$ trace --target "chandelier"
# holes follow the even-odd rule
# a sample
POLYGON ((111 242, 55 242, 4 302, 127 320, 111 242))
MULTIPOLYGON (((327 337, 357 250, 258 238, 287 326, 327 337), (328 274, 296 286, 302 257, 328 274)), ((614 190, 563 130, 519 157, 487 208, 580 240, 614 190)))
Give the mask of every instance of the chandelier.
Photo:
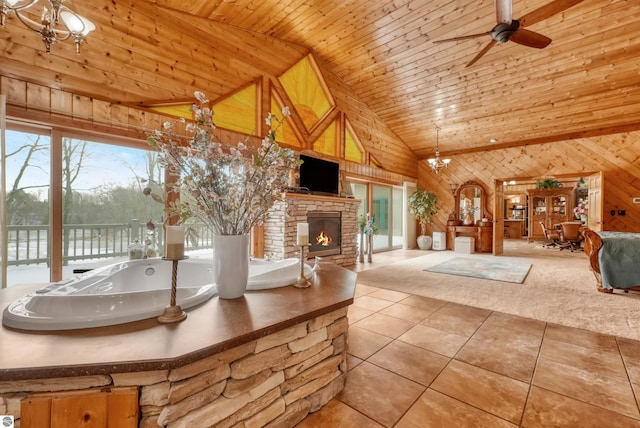
POLYGON ((80 46, 88 34, 95 29, 95 24, 63 5, 65 0, 0 0, 0 25, 4 28, 6 15, 13 12, 24 26, 40 35, 48 54, 52 45, 57 41, 64 41, 70 38, 75 42, 76 54, 80 54, 80 46), (35 10, 38 3, 45 3, 40 13, 35 10), (39 16, 40 23, 25 15, 39 16))
POLYGON ((445 159, 441 159, 440 156, 438 143, 439 141, 439 132, 440 128, 436 127, 437 136, 436 143, 436 147, 435 158, 430 158, 427 160, 432 170, 437 174, 439 174, 439 171, 443 168, 447 168, 451 160, 447 158, 445 159))

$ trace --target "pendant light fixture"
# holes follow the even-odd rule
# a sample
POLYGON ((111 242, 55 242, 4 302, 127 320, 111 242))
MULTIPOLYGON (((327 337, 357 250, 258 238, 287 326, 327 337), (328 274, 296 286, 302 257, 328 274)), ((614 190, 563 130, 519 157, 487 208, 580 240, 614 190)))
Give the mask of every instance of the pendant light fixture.
POLYGON ((436 141, 436 147, 435 158, 430 158, 427 160, 432 170, 437 174, 439 174, 439 171, 444 168, 447 168, 451 160, 451 159, 447 158, 443 159, 440 158, 439 147, 438 142, 439 144, 439 132, 440 128, 436 127, 437 136, 436 141))
POLYGON ((64 5, 65 0, 0 0, 0 26, 5 27, 6 16, 12 12, 25 27, 39 34, 45 46, 46 52, 50 52, 51 45, 58 41, 64 41, 71 38, 75 42, 76 54, 80 54, 80 46, 88 34, 96 28, 92 22, 73 11, 64 5), (40 22, 35 21, 28 16, 39 16, 40 22), (34 10, 44 3, 40 11, 34 10))

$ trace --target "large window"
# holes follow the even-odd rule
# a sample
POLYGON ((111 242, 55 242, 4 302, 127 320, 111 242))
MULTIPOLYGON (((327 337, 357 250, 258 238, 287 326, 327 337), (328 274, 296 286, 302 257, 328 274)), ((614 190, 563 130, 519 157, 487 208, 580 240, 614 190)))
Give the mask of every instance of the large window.
POLYGON ((50 153, 51 139, 49 133, 14 131, 16 130, 6 130, 5 163, 7 226, 7 262, 9 267, 7 277, 8 285, 27 282, 48 282, 50 277, 49 250, 49 223, 50 153))
POLYGON ((162 230, 162 204, 143 194, 143 189, 149 185, 157 193, 161 191, 164 172, 158 161, 157 153, 150 151, 80 139, 62 137, 62 184, 63 256, 65 265, 77 262, 94 265, 102 259, 112 263, 114 258, 126 257, 128 246, 136 241, 152 256, 157 255, 160 236, 156 234, 156 224, 162 230))
POLYGON ((162 204, 143 194, 143 189, 149 185, 158 191, 163 184, 164 171, 157 162, 157 156, 142 143, 138 149, 69 136, 31 131, 25 128, 13 128, 7 132, 6 157, 6 189, 8 236, 8 259, 7 286, 28 282, 49 282, 71 277, 75 271, 93 268, 128 257, 128 246, 138 240, 152 256, 157 254, 160 243, 155 231, 162 229, 162 204))

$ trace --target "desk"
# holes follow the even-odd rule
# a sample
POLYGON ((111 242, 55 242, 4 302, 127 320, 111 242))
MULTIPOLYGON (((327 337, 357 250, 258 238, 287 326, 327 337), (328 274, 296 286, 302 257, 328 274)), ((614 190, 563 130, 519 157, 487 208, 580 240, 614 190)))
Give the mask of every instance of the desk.
POLYGON ((449 225, 447 227, 447 250, 454 250, 454 242, 456 236, 469 236, 475 238, 475 252, 492 252, 493 234, 493 223, 483 223, 479 226, 449 225))

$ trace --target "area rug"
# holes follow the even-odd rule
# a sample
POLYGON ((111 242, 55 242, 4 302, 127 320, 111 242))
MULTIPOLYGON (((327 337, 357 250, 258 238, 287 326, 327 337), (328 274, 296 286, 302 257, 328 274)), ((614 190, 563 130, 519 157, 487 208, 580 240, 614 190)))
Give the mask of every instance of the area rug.
POLYGON ((456 257, 425 269, 426 271, 451 275, 463 276, 498 281, 518 283, 523 283, 531 267, 531 263, 526 259, 517 258, 499 257, 484 258, 476 257, 456 257))

